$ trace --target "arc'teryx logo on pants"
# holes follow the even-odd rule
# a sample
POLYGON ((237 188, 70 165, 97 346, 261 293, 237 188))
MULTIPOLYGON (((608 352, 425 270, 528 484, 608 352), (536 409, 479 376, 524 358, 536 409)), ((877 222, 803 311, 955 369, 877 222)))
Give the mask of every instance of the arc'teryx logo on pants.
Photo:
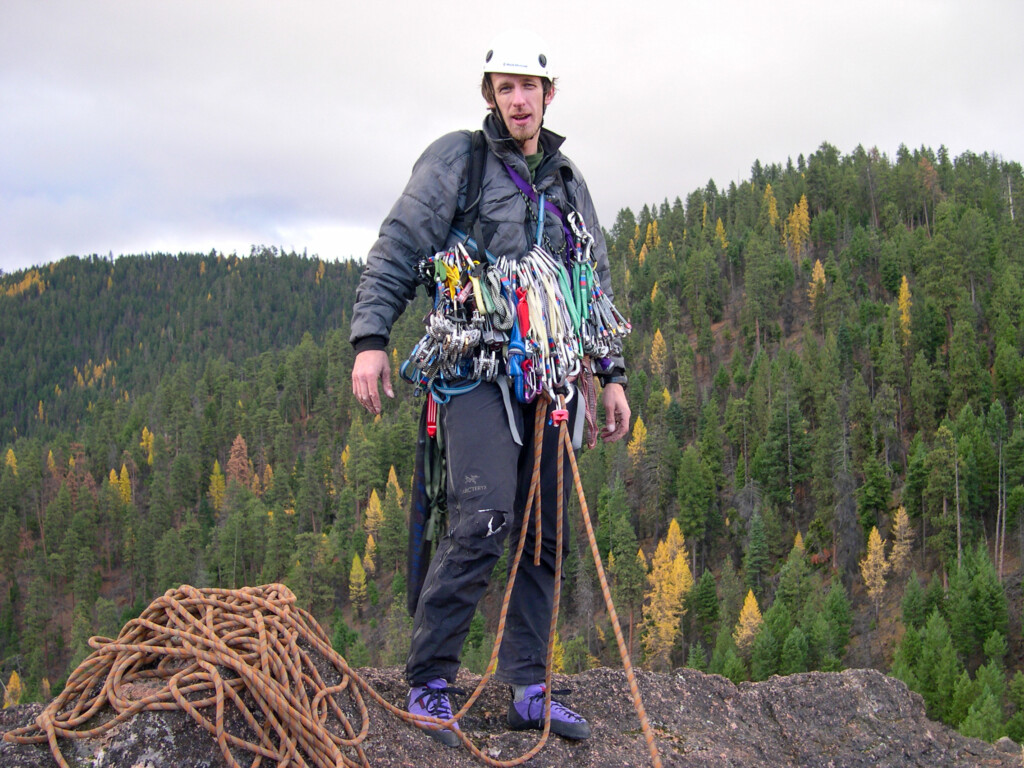
POLYGON ((478 474, 469 474, 464 476, 464 485, 462 491, 463 494, 467 494, 486 491, 488 486, 485 484, 478 484, 480 477, 478 474))

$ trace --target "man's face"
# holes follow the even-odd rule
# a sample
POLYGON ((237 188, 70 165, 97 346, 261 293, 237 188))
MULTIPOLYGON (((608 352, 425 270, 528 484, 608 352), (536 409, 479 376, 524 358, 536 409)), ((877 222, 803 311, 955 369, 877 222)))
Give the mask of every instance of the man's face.
POLYGON ((545 107, 550 103, 554 96, 554 88, 550 88, 547 94, 544 94, 543 83, 541 77, 513 74, 495 73, 490 76, 494 92, 494 103, 488 105, 497 109, 509 132, 526 155, 538 152, 539 135, 545 107))

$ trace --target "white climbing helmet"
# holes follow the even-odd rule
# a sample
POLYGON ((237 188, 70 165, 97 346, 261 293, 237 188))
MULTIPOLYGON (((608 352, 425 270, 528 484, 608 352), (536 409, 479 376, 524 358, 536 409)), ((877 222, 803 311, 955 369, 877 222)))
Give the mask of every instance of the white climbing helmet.
POLYGON ((549 68, 549 47, 546 41, 534 32, 527 30, 516 29, 502 32, 493 39, 485 55, 483 73, 505 73, 537 76, 553 80, 554 76, 549 68))

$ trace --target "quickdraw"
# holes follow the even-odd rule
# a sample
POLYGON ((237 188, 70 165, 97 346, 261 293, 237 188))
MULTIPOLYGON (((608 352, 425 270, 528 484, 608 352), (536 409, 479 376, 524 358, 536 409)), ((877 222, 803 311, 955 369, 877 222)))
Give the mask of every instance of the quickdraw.
MULTIPOLYGON (((538 244, 517 261, 503 257, 475 260, 462 242, 422 260, 416 271, 434 284, 434 305, 425 320, 425 333, 400 368, 401 376, 414 385, 416 395, 427 392, 440 404, 484 381, 495 382, 501 374, 510 376, 517 400, 529 403, 542 393, 551 398, 579 373, 583 356, 591 356, 604 368, 610 356, 621 355, 624 338, 632 328, 601 288, 592 254, 594 241, 580 215, 571 212, 563 223, 571 237, 564 264, 538 244)), ((538 233, 542 232, 545 199, 539 196, 538 233)))

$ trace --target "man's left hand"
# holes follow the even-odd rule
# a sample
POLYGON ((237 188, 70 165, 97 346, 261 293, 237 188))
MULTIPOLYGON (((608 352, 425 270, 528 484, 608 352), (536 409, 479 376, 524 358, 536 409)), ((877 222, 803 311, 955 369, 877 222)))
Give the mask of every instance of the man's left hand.
POLYGON ((620 384, 610 383, 603 387, 602 398, 605 414, 606 424, 601 434, 603 442, 615 442, 624 437, 629 431, 631 413, 624 387, 620 384))

